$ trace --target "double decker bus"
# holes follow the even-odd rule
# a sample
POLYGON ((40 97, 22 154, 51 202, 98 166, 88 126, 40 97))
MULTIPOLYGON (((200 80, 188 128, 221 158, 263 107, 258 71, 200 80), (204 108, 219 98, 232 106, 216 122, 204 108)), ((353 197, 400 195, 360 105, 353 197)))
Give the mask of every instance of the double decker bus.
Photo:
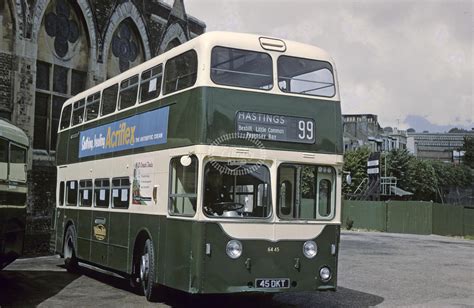
POLYGON ((27 179, 26 171, 27 157, 27 152, 29 144, 27 136, 21 129, 6 121, 0 119, 0 269, 2 269, 19 257, 22 254, 25 229, 26 215, 27 179))
POLYGON ((64 256, 67 268, 74 269, 80 261, 126 276, 151 300, 159 296, 162 285, 192 293, 278 292, 310 290, 335 290, 337 285, 337 263, 341 210, 342 138, 341 113, 335 66, 328 54, 319 48, 295 42, 249 34, 210 32, 200 36, 69 99, 62 108, 57 147, 58 182, 55 250, 64 256))

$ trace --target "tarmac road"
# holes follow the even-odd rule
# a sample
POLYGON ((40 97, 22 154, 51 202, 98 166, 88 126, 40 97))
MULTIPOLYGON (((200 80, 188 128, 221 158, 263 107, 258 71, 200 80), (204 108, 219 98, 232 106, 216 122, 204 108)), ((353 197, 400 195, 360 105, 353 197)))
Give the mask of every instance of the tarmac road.
POLYGON ((168 290, 166 301, 161 303, 148 303, 143 297, 136 294, 128 287, 128 281, 84 268, 77 274, 67 273, 61 265, 63 260, 53 256, 18 260, 0 272, 0 306, 74 307, 79 306, 124 307, 130 306, 147 307, 189 306, 198 307, 338 307, 399 306, 444 307, 451 306, 474 307, 474 241, 432 235, 428 236, 344 231, 341 238, 339 273, 339 286, 337 292, 306 292, 279 294, 273 296, 257 295, 234 295, 190 296, 178 291, 168 290))

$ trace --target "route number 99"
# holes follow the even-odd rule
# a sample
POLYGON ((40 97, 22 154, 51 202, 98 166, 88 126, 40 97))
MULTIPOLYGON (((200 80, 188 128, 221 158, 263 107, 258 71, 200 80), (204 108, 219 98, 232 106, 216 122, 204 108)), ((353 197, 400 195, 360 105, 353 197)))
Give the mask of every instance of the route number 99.
POLYGON ((298 123, 298 138, 301 140, 313 140, 314 136, 314 123, 310 120, 307 121, 301 120, 298 123))

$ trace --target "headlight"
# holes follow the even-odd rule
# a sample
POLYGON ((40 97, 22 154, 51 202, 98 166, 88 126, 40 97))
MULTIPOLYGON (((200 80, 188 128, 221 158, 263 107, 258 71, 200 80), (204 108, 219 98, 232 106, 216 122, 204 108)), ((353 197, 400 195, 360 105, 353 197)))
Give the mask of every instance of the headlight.
POLYGON ((317 244, 313 241, 306 241, 303 246, 303 252, 306 257, 310 259, 315 257, 317 253, 317 244))
POLYGON ((320 270, 319 274, 321 279, 321 281, 326 282, 330 280, 331 276, 331 272, 329 268, 327 267, 322 267, 320 270))
POLYGON ((240 257, 242 253, 242 245, 240 241, 236 240, 231 240, 227 243, 226 248, 226 252, 229 257, 233 259, 236 259, 240 257))

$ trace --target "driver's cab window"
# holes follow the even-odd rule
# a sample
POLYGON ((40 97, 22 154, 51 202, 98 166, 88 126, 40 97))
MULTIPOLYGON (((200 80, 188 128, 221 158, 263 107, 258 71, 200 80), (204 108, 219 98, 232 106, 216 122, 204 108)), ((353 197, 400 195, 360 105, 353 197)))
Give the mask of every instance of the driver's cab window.
POLYGON ((197 187, 198 161, 195 156, 179 156, 171 159, 170 166, 170 181, 169 204, 169 211, 171 215, 192 216, 196 213, 197 187))
POLYGON ((270 174, 268 168, 263 165, 232 161, 226 162, 211 161, 207 163, 204 173, 204 192, 203 209, 205 214, 209 217, 234 218, 265 218, 270 216, 271 210, 270 174))

